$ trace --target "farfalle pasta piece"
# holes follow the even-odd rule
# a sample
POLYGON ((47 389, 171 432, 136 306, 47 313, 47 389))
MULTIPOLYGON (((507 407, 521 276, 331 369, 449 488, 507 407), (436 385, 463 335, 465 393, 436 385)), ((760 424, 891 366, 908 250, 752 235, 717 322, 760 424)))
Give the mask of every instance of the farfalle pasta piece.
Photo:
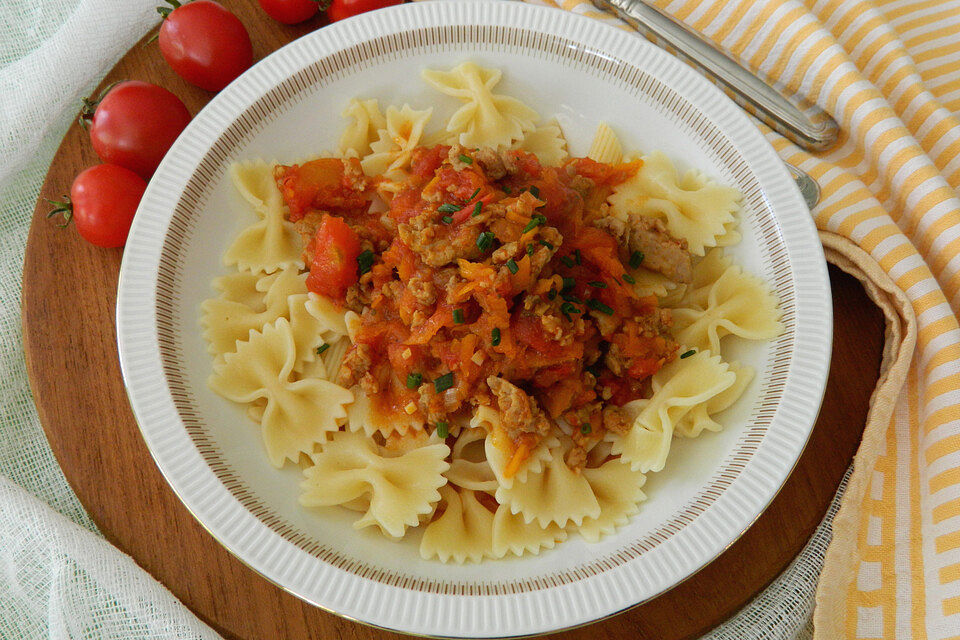
POLYGON ((640 297, 655 296, 659 298, 664 298, 677 289, 680 285, 675 281, 662 274, 641 267, 631 273, 635 282, 632 286, 640 297))
POLYGON ((492 551, 494 557, 501 558, 510 553, 520 557, 525 553, 538 554, 542 548, 551 549, 558 543, 567 539, 568 535, 566 530, 552 523, 546 527, 542 527, 536 522, 526 523, 522 515, 512 513, 509 507, 501 504, 494 515, 493 522, 492 551))
POLYGON ((479 562, 485 557, 493 557, 493 526, 494 516, 478 499, 477 493, 467 489, 457 490, 447 484, 439 489, 445 506, 443 513, 426 527, 420 545, 420 556, 425 559, 437 558, 443 562, 452 561, 459 564, 466 562, 479 562))
POLYGON ((501 486, 496 491, 497 502, 509 506, 512 514, 522 514, 525 523, 537 522, 544 529, 552 522, 563 528, 571 521, 579 527, 585 518, 597 518, 600 514, 600 506, 588 482, 582 475, 569 468, 564 460, 569 444, 552 448, 550 457, 538 473, 527 473, 525 479, 515 478, 510 488, 501 486))
POLYGON ((345 405, 354 400, 351 391, 324 380, 312 379, 292 381, 291 375, 296 358, 296 349, 289 321, 281 317, 273 324, 266 325, 261 332, 251 332, 248 341, 239 343, 236 351, 225 355, 222 362, 214 365, 214 372, 208 382, 209 387, 221 396, 238 403, 250 403, 263 398, 266 402, 261 421, 262 438, 271 463, 279 469, 286 459, 296 463, 301 453, 311 453, 315 443, 323 441, 328 433, 337 429, 339 421, 346 417, 345 405))
POLYGON ((368 499, 369 503, 362 517, 353 523, 355 530, 375 525, 386 534, 394 538, 403 537, 408 526, 417 526, 421 515, 430 514, 440 497, 438 489, 447 482, 442 473, 449 467, 445 459, 450 449, 442 442, 414 449, 399 456, 385 456, 375 442, 362 434, 346 431, 337 431, 322 447, 320 451, 310 455, 314 465, 305 469, 299 500, 302 505, 309 507, 338 505, 352 503, 355 509, 364 505, 358 499, 368 499))
POLYGON ((420 74, 426 82, 442 93, 457 98, 465 103, 449 120, 446 130, 459 134, 459 143, 468 148, 509 146, 514 142, 523 138, 526 132, 533 130, 539 115, 532 109, 513 97, 492 93, 502 76, 501 70, 480 67, 473 62, 465 62, 448 71, 425 70, 420 74))
POLYGON ((485 452, 488 463, 494 473, 499 485, 507 488, 511 487, 515 479, 524 480, 528 473, 538 473, 543 467, 544 462, 551 457, 551 449, 559 444, 559 440, 552 436, 543 439, 530 453, 514 474, 507 474, 506 470, 513 454, 512 444, 502 428, 499 413, 490 406, 481 406, 476 409, 469 426, 483 428, 488 433, 485 442, 485 452))
POLYGON ((617 135, 605 122, 601 122, 598 126, 588 152, 587 157, 597 162, 613 164, 617 164, 621 162, 623 158, 622 146, 617 135))
POLYGON ((484 447, 487 433, 481 428, 462 429, 452 449, 451 463, 446 475, 450 483, 462 488, 476 491, 493 492, 499 485, 496 477, 486 458, 484 447))
POLYGON ((719 357, 708 352, 698 352, 686 358, 679 358, 656 373, 652 379, 653 394, 649 399, 630 402, 623 407, 634 424, 624 436, 609 431, 604 437, 613 443, 612 453, 618 455, 636 471, 645 472, 662 470, 669 451, 676 424, 698 405, 708 402, 736 383, 737 376, 719 357))
POLYGON ((268 276, 239 273, 217 278, 212 285, 221 291, 220 296, 205 300, 201 305, 201 324, 204 330, 202 335, 208 343, 208 352, 218 356, 235 350, 237 342, 247 339, 251 330, 259 330, 281 317, 290 317, 291 309, 290 296, 306 292, 305 276, 290 268, 268 276))
POLYGON ((275 163, 270 163, 260 160, 233 163, 230 167, 230 174, 233 184, 240 194, 254 209, 260 217, 264 217, 269 211, 277 211, 282 213, 283 203, 282 196, 275 182, 273 175, 273 168, 275 163))
POLYGON ((611 533, 628 521, 630 517, 639 511, 638 504, 647 498, 641 489, 647 478, 642 472, 633 470, 630 465, 614 458, 597 468, 584 468, 581 472, 588 482, 600 506, 600 515, 594 518, 586 517, 578 529, 582 537, 589 542, 596 542, 602 537, 611 533))
POLYGON ((305 308, 321 323, 324 328, 324 333, 325 337, 332 338, 348 335, 344 311, 328 299, 312 292, 308 293, 308 299, 305 303, 305 308))
POLYGON ((691 274, 691 280, 679 305, 683 307, 704 309, 707 305, 709 293, 712 287, 733 263, 731 258, 725 254, 721 248, 714 248, 707 252, 705 256, 694 263, 691 274))
POLYGON ((353 156, 360 157, 367 155, 370 151, 370 144, 378 138, 378 131, 386 127, 386 120, 380 110, 377 99, 365 100, 351 99, 341 116, 350 120, 341 137, 338 148, 338 152, 341 157, 353 156))
POLYGON ((405 104, 400 110, 393 106, 388 107, 386 113, 386 126, 378 131, 378 139, 370 145, 371 152, 362 159, 361 164, 364 172, 369 176, 384 175, 392 179, 398 179, 403 177, 402 171, 408 167, 413 151, 420 143, 425 127, 431 116, 433 109, 418 111, 405 104))
POLYGON ((706 248, 716 246, 719 238, 728 233, 728 226, 735 221, 741 195, 738 190, 707 180, 694 170, 680 176, 671 160, 658 151, 643 157, 642 165, 634 176, 615 187, 608 201, 615 215, 622 218, 628 218, 632 215, 645 215, 662 219, 673 236, 687 241, 690 252, 695 255, 704 255, 706 248))
POLYGON ((704 299, 703 290, 690 293, 687 299, 692 307, 680 307, 673 310, 673 332, 679 342, 693 348, 720 353, 720 340, 727 335, 735 335, 748 340, 769 340, 779 335, 782 329, 779 319, 781 314, 776 300, 765 283, 759 279, 744 272, 739 265, 730 264, 716 281, 709 285, 704 299))
POLYGON ((560 166, 569 156, 567 149, 567 144, 559 125, 556 121, 552 121, 527 133, 514 147, 534 154, 543 166, 560 166))
POLYGON ((714 420, 712 416, 725 410, 734 404, 742 395, 754 377, 754 369, 736 362, 731 362, 727 364, 737 377, 735 383, 705 403, 696 406, 675 425, 676 434, 691 438, 699 436, 704 430, 715 432, 722 430, 722 425, 714 420))
POLYGON ((411 431, 424 429, 424 421, 417 417, 419 413, 409 414, 405 412, 384 414, 377 410, 370 398, 359 386, 355 386, 352 390, 355 400, 349 407, 347 411, 347 427, 350 431, 361 432, 368 436, 372 436, 377 433, 387 436, 394 432, 407 433, 411 431))

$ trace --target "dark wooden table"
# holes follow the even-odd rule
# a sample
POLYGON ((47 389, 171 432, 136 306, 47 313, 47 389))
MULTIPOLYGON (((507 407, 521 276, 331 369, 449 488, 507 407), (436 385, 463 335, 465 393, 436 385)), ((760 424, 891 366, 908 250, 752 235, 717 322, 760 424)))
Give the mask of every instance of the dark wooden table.
MULTIPOLYGON (((24 268, 23 295, 24 344, 33 394, 47 437, 73 489, 109 541, 127 553, 165 585, 202 619, 228 638, 263 640, 275 638, 384 638, 396 636, 330 615, 280 590, 240 563, 203 530, 166 485, 142 441, 124 392, 116 350, 114 310, 121 250, 100 250, 80 240, 73 229, 61 230, 45 217, 49 207, 44 201, 67 192, 75 174, 98 161, 85 134, 76 124, 66 134, 45 181, 29 235, 24 268)), ((835 314, 833 362, 823 408, 806 452, 778 497, 741 539, 701 572, 662 596, 617 617, 557 636, 588 639, 673 640, 697 636, 728 618, 775 577, 794 558, 819 523, 859 442, 870 395, 879 371, 884 321, 855 280, 831 268, 835 314)), ((104 84, 123 79, 147 80, 173 90, 195 114, 213 95, 186 84, 166 66, 155 44, 140 43, 131 49, 105 79, 104 84)), ((321 18, 291 28, 272 21, 252 1, 220 0, 239 16, 251 33, 257 58, 323 24, 321 18)))

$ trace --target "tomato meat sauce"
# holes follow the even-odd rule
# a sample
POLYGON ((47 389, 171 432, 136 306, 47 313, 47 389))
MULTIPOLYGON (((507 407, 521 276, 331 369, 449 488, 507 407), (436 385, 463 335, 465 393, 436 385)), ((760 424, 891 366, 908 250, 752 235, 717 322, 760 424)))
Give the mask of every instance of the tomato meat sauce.
POLYGON ((517 469, 539 442, 561 427, 573 436, 574 446, 566 460, 574 469, 584 466, 587 451, 609 430, 624 433, 629 427, 623 405, 650 394, 650 377, 676 357, 678 346, 668 333, 672 318, 654 297, 639 297, 633 284, 636 255, 614 233, 605 202, 615 186, 635 175, 641 163, 606 164, 576 157, 557 167, 542 165, 532 153, 439 145, 415 150, 403 175, 365 176, 358 161, 324 157, 301 165, 277 166, 274 176, 290 215, 303 239, 309 289, 360 315, 359 330, 339 369, 338 383, 359 388, 373 400, 374 410, 407 422, 414 420, 445 436, 466 423, 476 406, 490 406, 499 412, 496 440, 511 453, 507 474, 517 469))

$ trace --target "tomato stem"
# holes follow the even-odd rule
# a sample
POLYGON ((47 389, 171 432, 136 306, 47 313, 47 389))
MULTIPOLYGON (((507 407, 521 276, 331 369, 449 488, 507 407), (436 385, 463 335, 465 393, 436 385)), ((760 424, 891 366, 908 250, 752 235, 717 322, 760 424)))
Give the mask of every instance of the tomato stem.
POLYGON ((48 219, 62 213, 63 221, 57 225, 62 228, 68 226, 73 216, 73 203, 68 195, 63 195, 63 201, 56 201, 47 199, 46 201, 55 207, 54 209, 47 214, 48 219))
POLYGON ((170 5, 169 7, 165 6, 156 7, 156 11, 161 15, 164 20, 168 18, 171 13, 182 6, 181 2, 178 0, 164 0, 170 5))
POLYGON ((93 118, 96 110, 100 103, 105 97, 120 81, 115 81, 102 90, 98 97, 94 98, 88 97, 82 98, 82 105, 78 121, 81 127, 86 130, 93 118))

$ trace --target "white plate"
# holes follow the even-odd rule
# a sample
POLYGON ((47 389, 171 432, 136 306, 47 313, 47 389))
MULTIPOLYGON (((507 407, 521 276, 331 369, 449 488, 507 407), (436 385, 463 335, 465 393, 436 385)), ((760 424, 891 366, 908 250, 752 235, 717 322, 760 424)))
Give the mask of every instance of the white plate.
POLYGON ((656 596, 697 571, 729 546, 771 501, 801 454, 821 404, 831 349, 831 306, 824 257, 806 207, 781 161, 746 116, 715 88, 680 62, 636 36, 567 12, 501 1, 417 3, 371 13, 318 30, 269 56, 214 98, 173 146, 152 180, 140 206, 124 254, 117 304, 119 352, 130 401, 148 446, 168 482, 203 526, 242 561, 285 589, 322 608, 368 623, 410 633, 470 637, 532 634, 588 623, 656 596), (593 545, 575 537, 540 555, 460 566, 420 560, 417 537, 395 544, 372 532, 351 529, 352 513, 336 508, 309 511, 297 506, 298 468, 275 469, 268 464, 257 429, 238 407, 214 395, 204 384, 212 368, 198 325, 199 303, 211 295, 210 280, 224 271, 219 258, 237 232, 254 218, 231 185, 226 169, 231 161, 260 157, 291 162, 334 148, 344 122, 339 115, 350 97, 377 97, 382 104, 409 101, 414 107, 437 106, 435 117, 451 114, 455 103, 425 86, 418 74, 423 67, 447 68, 465 59, 502 68, 504 92, 519 97, 548 118, 555 113, 575 153, 583 154, 600 119, 622 134, 626 149, 662 150, 682 165, 696 167, 744 191, 743 242, 732 251, 742 264, 771 283, 784 311, 785 334, 769 344, 738 345, 733 355, 754 366, 759 374, 740 402, 723 417, 724 432, 676 442, 664 472, 650 475, 640 513, 616 533, 593 545))

